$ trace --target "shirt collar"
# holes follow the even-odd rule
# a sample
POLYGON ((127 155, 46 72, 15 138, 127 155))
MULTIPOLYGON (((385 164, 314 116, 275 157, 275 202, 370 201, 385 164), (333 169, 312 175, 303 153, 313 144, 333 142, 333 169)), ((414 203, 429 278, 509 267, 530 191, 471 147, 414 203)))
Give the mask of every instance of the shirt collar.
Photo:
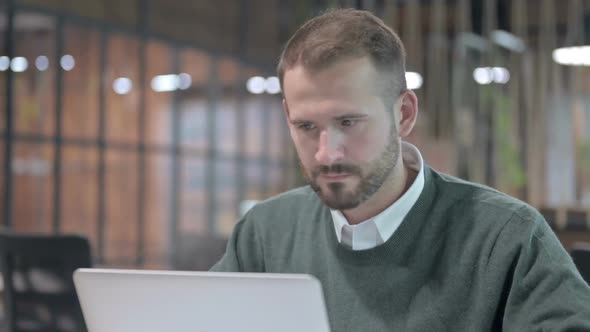
MULTIPOLYGON (((405 165, 418 173, 413 183, 403 195, 391 205, 379 214, 372 218, 355 225, 349 225, 353 228, 353 232, 357 231, 362 232, 367 229, 375 229, 368 224, 374 223, 381 238, 380 243, 386 242, 393 234, 397 229, 418 199, 424 187, 424 164, 422 156, 419 150, 413 145, 402 140, 402 158, 405 165)), ((331 210, 332 219, 334 224, 336 235, 340 243, 341 241, 342 228, 349 223, 340 210, 331 210)))

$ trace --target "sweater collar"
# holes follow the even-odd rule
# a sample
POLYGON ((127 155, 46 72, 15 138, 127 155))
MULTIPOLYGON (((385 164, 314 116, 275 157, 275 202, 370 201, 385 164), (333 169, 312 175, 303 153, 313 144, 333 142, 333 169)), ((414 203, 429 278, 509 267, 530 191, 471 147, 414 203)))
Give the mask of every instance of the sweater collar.
POLYGON ((417 201, 424 188, 424 165, 422 156, 419 150, 413 145, 407 142, 402 142, 402 158, 405 165, 418 173, 412 184, 402 196, 386 209, 374 217, 355 225, 349 225, 345 217, 340 210, 330 210, 335 232, 338 242, 342 242, 341 234, 344 227, 350 227, 352 234, 352 250, 359 250, 369 249, 385 242, 393 235, 411 209, 417 201))
MULTIPOLYGON (((355 251, 339 243, 334 231, 333 222, 326 220, 325 224, 327 240, 338 256, 352 264, 369 264, 380 257, 389 256, 393 255, 403 257, 408 255, 407 250, 411 250, 412 244, 419 235, 424 229, 430 220, 430 216, 436 198, 437 192, 436 178, 438 173, 425 164, 423 168, 424 180, 424 187, 418 199, 408 213, 401 224, 392 236, 384 243, 373 248, 355 251)), ((322 204, 326 218, 331 219, 330 209, 322 204)))

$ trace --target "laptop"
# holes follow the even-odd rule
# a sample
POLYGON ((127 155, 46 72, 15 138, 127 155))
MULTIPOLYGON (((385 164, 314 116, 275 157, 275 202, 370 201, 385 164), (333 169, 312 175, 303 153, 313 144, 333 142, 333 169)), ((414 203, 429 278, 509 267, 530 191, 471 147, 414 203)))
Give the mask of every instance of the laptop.
POLYGON ((154 332, 174 331, 179 332, 232 332, 239 331, 274 332, 278 331, 291 332, 329 332, 329 325, 320 281, 309 275, 296 274, 236 273, 98 269, 79 269, 74 272, 74 282, 87 327, 89 332, 127 332, 131 331, 154 332))

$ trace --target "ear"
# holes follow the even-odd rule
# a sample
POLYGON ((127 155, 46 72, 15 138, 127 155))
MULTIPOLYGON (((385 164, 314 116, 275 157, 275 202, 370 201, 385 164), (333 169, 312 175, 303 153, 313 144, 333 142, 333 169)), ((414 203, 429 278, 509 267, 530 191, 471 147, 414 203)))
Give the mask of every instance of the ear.
POLYGON ((398 119, 398 132, 400 137, 407 137, 411 132, 416 122, 418 111, 418 100, 416 95, 412 90, 407 90, 400 95, 401 101, 399 112, 401 116, 398 119))

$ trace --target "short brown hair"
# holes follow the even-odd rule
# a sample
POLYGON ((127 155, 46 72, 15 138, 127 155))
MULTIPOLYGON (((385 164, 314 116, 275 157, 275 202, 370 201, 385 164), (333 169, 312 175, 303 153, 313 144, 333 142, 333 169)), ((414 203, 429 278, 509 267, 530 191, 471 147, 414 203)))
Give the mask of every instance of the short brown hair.
MULTIPOLYGON (((368 56, 378 72, 385 74, 384 96, 388 101, 396 99, 395 90, 402 91, 406 89, 405 70, 405 49, 398 35, 380 19, 369 12, 355 9, 333 9, 304 23, 288 41, 280 57, 277 71, 282 86, 284 86, 283 82, 285 71, 301 63, 306 69, 316 70, 345 59, 368 56)), ((387 101, 386 106, 390 106, 387 101)))

